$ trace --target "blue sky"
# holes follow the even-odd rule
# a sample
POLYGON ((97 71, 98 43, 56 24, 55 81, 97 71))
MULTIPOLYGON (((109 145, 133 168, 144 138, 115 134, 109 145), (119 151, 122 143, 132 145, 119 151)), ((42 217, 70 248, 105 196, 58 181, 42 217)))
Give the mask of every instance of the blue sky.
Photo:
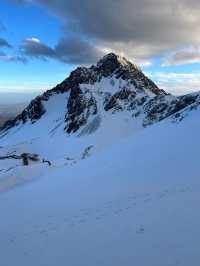
POLYGON ((28 93, 48 89, 60 82, 78 65, 88 65, 95 62, 106 53, 112 51, 123 55, 140 65, 144 72, 152 78, 160 87, 176 94, 186 93, 200 89, 200 44, 198 24, 200 16, 196 12, 198 1, 191 1, 189 7, 187 1, 171 0, 161 6, 159 0, 153 0, 150 7, 147 0, 138 1, 134 0, 120 0, 113 6, 113 1, 109 0, 95 1, 65 0, 1 0, 0 7, 0 71, 1 75, 0 92, 28 93), (174 7, 177 3, 177 18, 174 19, 174 7), (158 9, 152 8, 153 3, 158 9), (178 7, 182 4, 179 12, 178 7))
MULTIPOLYGON (((21 43, 25 39, 31 37, 36 37, 46 42, 50 45, 54 45, 61 34, 61 26, 59 20, 53 16, 50 16, 45 9, 27 5, 19 5, 10 1, 1 0, 0 8, 0 18, 6 30, 0 33, 0 37, 4 38, 14 47, 13 49, 5 48, 2 50, 13 56, 17 54, 21 43)), ((0 91, 5 92, 19 91, 21 93, 22 91, 26 92, 38 90, 43 90, 51 87, 64 79, 74 67, 74 65, 70 65, 52 60, 44 61, 31 58, 29 62, 25 64, 18 62, 8 62, 0 61, 0 70, 1 74, 0 91)))

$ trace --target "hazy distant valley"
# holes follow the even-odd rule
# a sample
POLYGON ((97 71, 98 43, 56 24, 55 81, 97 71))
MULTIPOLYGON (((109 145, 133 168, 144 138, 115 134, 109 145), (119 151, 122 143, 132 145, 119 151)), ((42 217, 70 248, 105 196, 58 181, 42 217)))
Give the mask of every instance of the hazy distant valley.
POLYGON ((21 113, 24 108, 25 108, 28 103, 29 102, 25 103, 26 102, 22 103, 9 103, 3 104, 5 103, 0 103, 0 127, 8 120, 14 119, 16 116, 17 115, 21 113))

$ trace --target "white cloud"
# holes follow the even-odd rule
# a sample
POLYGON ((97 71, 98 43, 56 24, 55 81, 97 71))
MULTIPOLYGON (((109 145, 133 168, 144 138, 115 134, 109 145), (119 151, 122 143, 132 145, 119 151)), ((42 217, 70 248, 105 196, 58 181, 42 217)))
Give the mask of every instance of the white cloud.
POLYGON ((161 89, 163 89, 168 92, 176 95, 180 95, 197 91, 200 91, 200 72, 198 73, 171 73, 159 72, 157 73, 147 73, 156 83, 161 89))
POLYGON ((177 65, 187 64, 200 63, 200 45, 193 45, 180 50, 178 50, 170 54, 165 58, 163 63, 162 66, 166 66, 177 65))
MULTIPOLYGON (((183 45, 196 45, 200 43, 199 27, 200 21, 199 11, 200 5, 199 0, 170 0, 166 1, 156 0, 119 0, 115 1, 111 0, 84 0, 55 0, 14 0, 21 3, 26 2, 42 6, 61 20, 63 32, 62 39, 67 39, 69 35, 74 35, 78 38, 92 41, 92 45, 97 53, 102 50, 110 50, 113 52, 123 52, 128 58, 138 60, 145 60, 154 56, 159 56, 167 51, 174 50, 183 45)), ((81 55, 81 62, 85 61, 88 57, 88 51, 81 55)), ((76 53, 76 61, 81 50, 76 53)), ((89 44, 87 50, 91 49, 89 44)))
POLYGON ((0 61, 7 62, 12 62, 25 63, 23 64, 27 63, 27 59, 25 57, 21 56, 17 56, 2 54, 0 54, 0 61))
POLYGON ((38 38, 32 37, 30 38, 25 39, 30 42, 38 43, 42 43, 41 42, 38 38))
POLYGON ((140 60, 135 60, 134 63, 141 67, 149 67, 153 65, 153 62, 152 61, 147 59, 145 60, 146 59, 142 59, 140 60))

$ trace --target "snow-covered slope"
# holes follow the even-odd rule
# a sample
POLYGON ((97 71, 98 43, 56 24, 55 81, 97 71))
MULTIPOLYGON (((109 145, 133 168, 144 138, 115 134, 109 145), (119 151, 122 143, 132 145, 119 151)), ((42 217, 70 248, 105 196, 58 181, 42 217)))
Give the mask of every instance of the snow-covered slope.
POLYGON ((200 167, 198 159, 200 157, 199 140, 200 129, 199 122, 199 111, 192 111, 191 115, 178 124, 163 122, 148 128, 136 136, 121 140, 118 144, 113 146, 110 150, 81 161, 78 166, 74 164, 61 167, 37 165, 11 172, 7 175, 7 179, 1 180, 0 187, 2 192, 10 189, 16 180, 16 175, 20 176, 18 182, 23 185, 0 195, 0 207, 1 211, 0 228, 0 239, 1 260, 4 266, 21 265, 53 266, 58 265, 69 265, 73 266, 92 265, 103 266, 140 265, 145 266, 198 265, 200 261, 199 245, 200 237, 198 203, 200 199, 200 181, 199 177, 200 167), (45 174, 41 179, 41 173, 45 174))
POLYGON ((198 204, 200 197, 200 165, 198 159, 200 155, 199 142, 200 126, 199 121, 200 111, 199 107, 200 97, 199 93, 178 97, 166 94, 144 75, 137 67, 126 60, 112 54, 99 61, 97 65, 90 68, 79 68, 72 73, 69 78, 52 90, 33 100, 20 116, 5 125, 1 133, 0 146, 0 156, 18 155, 24 153, 38 153, 40 160, 24 167, 20 160, 10 159, 0 160, 0 208, 1 212, 0 227, 0 241, 1 261, 3 266, 36 266, 83 266, 117 266, 132 265, 145 266, 200 265, 200 256, 198 244, 200 240, 198 204), (49 160, 51 165, 44 163, 42 159, 49 160))

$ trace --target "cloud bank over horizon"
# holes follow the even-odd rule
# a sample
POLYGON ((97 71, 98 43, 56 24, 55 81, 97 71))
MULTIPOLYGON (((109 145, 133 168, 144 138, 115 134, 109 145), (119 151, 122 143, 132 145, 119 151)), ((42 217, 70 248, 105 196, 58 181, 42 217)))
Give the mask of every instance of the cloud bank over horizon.
POLYGON ((199 49, 200 41, 199 27, 200 19, 199 14, 200 2, 196 0, 186 1, 188 0, 171 0, 167 1, 153 0, 152 1, 146 0, 117 0, 119 1, 105 0, 100 1, 80 0, 73 1, 58 0, 54 1, 50 0, 14 0, 21 4, 30 4, 44 7, 53 15, 58 17, 62 23, 63 36, 58 40, 55 48, 51 48, 48 44, 43 43, 43 55, 40 42, 37 48, 35 44, 35 54, 33 51, 25 50, 27 55, 38 57, 38 50, 40 50, 40 56, 46 58, 54 58, 69 63, 81 63, 89 61, 94 62, 102 54, 111 51, 127 56, 132 59, 139 60, 150 60, 151 57, 164 55, 168 51, 176 51, 177 49, 190 47, 193 44, 194 53, 184 54, 186 55, 182 54, 183 59, 182 61, 177 57, 173 57, 174 64, 186 63, 200 62, 199 56, 194 59, 194 54, 199 49), (88 53, 91 49, 93 46, 91 58, 88 58, 88 53), (57 50, 58 54, 53 54, 57 50), (76 52, 76 56, 72 55, 76 52))

